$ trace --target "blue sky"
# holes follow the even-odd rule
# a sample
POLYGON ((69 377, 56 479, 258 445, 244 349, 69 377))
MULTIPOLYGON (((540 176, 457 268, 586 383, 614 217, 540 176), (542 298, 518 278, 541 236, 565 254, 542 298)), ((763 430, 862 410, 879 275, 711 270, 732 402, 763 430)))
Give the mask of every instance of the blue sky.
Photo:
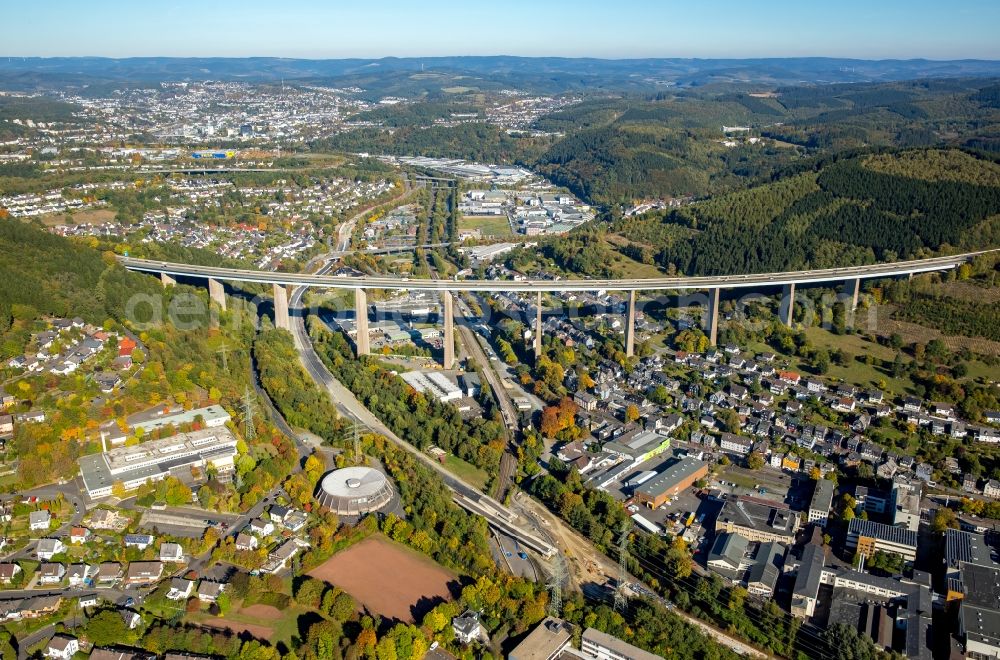
POLYGON ((826 56, 867 58, 1000 59, 1000 0, 604 0, 501 0, 496 2, 425 0, 324 0, 42 0, 34 2, 2 2, 0 21, 6 28, 0 54, 14 56, 270 56, 315 58, 504 54, 533 56, 654 57, 747 57, 826 56))

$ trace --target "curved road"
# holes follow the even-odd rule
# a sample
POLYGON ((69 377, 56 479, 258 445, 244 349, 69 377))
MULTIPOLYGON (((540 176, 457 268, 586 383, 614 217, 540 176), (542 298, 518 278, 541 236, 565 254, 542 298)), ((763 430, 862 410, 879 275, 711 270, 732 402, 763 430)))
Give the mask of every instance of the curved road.
POLYGON ((366 275, 351 277, 330 276, 322 273, 282 273, 244 269, 234 269, 147 260, 120 256, 119 261, 130 270, 179 276, 210 278, 219 280, 327 288, 356 289, 396 289, 450 291, 595 291, 599 290, 626 291, 678 290, 730 288, 835 282, 847 280, 891 277, 952 269, 980 255, 999 251, 995 249, 956 255, 890 263, 815 270, 737 275, 633 279, 513 280, 466 280, 418 279, 366 275))

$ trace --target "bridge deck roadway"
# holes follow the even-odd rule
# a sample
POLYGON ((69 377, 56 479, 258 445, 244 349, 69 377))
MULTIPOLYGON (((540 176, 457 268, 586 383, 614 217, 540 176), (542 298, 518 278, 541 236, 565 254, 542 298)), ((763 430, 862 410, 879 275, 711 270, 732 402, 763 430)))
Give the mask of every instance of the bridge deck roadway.
POLYGON ((120 257, 121 263, 130 270, 179 276, 210 278, 221 280, 325 288, 356 289, 395 289, 453 291, 591 291, 600 290, 623 291, 686 290, 694 289, 735 288, 833 282, 855 279, 890 277, 952 269, 979 255, 998 250, 986 250, 956 255, 890 263, 815 270, 737 275, 635 279, 500 280, 463 280, 417 279, 376 276, 336 276, 302 273, 283 273, 193 265, 120 257))

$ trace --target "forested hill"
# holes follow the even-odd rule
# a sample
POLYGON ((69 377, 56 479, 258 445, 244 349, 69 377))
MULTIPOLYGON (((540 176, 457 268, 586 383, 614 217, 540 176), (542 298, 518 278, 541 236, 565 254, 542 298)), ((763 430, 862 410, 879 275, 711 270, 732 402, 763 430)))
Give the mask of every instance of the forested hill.
MULTIPOLYGON (((900 153, 858 156, 836 161, 816 171, 801 173, 773 183, 663 212, 619 220, 601 234, 603 249, 614 248, 633 259, 655 264, 667 272, 699 275, 765 272, 855 265, 917 257, 948 249, 974 250, 1000 246, 1000 164, 960 150, 908 150, 900 153)), ((548 240, 542 250, 565 270, 581 272, 580 265, 589 263, 567 247, 580 243, 580 237, 572 235, 548 240)), ((596 249, 592 235, 585 249, 596 249)))
POLYGON ((151 278, 127 272, 111 257, 106 257, 93 246, 54 235, 16 220, 0 220, 0 332, 0 336, 9 329, 14 318, 29 322, 39 315, 78 317, 99 325, 109 318, 122 319, 128 296, 136 292, 157 293, 157 282, 151 278))
POLYGON ((763 93, 691 91, 648 98, 593 98, 537 120, 535 128, 565 134, 536 158, 535 167, 556 183, 566 186, 590 202, 611 207, 645 198, 715 195, 768 181, 804 160, 862 149, 957 146, 1000 153, 1000 87, 995 79, 905 81, 896 83, 782 87, 763 93), (748 130, 723 133, 722 126, 741 126, 748 130))

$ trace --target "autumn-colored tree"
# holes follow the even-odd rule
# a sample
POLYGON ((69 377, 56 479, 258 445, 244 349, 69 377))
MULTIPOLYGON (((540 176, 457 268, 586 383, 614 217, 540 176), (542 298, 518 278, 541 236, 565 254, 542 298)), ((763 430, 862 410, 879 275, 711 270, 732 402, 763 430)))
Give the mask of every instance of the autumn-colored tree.
POLYGON ((360 653, 369 653, 374 650, 378 641, 374 630, 370 628, 363 628, 359 634, 356 641, 356 644, 360 653))
POLYGON ((113 496, 119 499, 124 499, 127 493, 123 481, 116 481, 112 484, 111 491, 113 496))
POLYGON ((630 404, 626 407, 625 414, 625 422, 628 423, 638 420, 640 416, 640 412, 638 406, 634 404, 630 404))

